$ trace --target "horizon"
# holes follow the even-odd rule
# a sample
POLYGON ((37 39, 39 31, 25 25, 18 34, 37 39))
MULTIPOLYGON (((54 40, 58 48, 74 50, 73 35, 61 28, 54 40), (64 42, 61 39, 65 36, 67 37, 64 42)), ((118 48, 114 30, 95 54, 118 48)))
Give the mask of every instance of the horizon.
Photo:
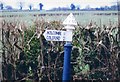
POLYGON ((48 10, 53 8, 64 7, 69 7, 70 9, 70 6, 72 3, 76 5, 78 8, 79 6, 81 10, 82 9, 88 6, 88 5, 92 8, 101 7, 115 5, 117 4, 117 0, 100 0, 102 1, 96 0, 90 0, 92 1, 86 0, 79 0, 73 1, 75 0, 68 0, 70 1, 66 0, 63 1, 59 0, 55 1, 57 0, 45 0, 47 1, 41 0, 35 0, 37 1, 29 0, 30 1, 26 0, 8 0, 10 1, 6 0, 2 1, 0 0, 0 2, 4 4, 6 6, 12 6, 12 8, 17 9, 19 9, 19 6, 21 2, 23 5, 23 10, 28 9, 30 8, 27 6, 32 5, 33 7, 33 9, 39 9, 39 3, 42 3, 44 5, 43 8, 44 10, 48 10))

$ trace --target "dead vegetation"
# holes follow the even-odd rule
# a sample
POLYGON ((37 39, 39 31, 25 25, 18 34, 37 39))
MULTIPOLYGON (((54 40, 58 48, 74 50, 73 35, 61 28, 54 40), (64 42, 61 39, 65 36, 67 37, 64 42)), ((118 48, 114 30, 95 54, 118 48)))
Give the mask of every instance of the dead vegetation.
MULTIPOLYGON (((9 22, 3 21, 1 22, 2 28, 2 41, 1 41, 3 46, 2 51, 3 49, 2 57, 3 55, 3 80, 18 80, 16 81, 27 80, 35 81, 42 80, 48 80, 52 82, 52 80, 61 80, 62 78, 63 57, 63 50, 64 42, 54 42, 50 41, 50 42, 46 41, 42 35, 46 28, 47 29, 54 29, 61 30, 63 27, 60 21, 45 22, 44 20, 39 20, 37 19, 32 26, 28 27, 24 22, 19 22, 13 21, 15 22, 9 22)), ((87 26, 88 27, 79 25, 74 32, 73 41, 73 46, 71 62, 72 66, 72 80, 89 79, 87 80, 96 79, 107 80, 116 79, 120 78, 120 25, 113 25, 109 24, 108 26, 103 25, 100 27, 95 23, 91 23, 87 26)))

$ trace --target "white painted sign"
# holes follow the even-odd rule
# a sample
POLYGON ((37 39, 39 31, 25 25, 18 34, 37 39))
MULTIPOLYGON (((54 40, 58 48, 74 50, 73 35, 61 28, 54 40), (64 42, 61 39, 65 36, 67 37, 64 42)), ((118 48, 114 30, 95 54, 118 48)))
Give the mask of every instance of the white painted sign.
POLYGON ((77 24, 76 20, 75 19, 75 18, 71 12, 70 14, 63 22, 64 25, 72 25, 76 26, 77 24))
POLYGON ((72 41, 72 32, 70 31, 66 31, 52 30, 46 30, 43 34, 46 40, 49 41, 72 41))

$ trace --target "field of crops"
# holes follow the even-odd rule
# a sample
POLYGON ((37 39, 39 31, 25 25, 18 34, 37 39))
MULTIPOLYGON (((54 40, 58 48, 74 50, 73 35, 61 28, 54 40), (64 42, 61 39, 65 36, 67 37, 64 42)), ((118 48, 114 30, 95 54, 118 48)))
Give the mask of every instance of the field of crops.
MULTIPOLYGON (((31 11, 24 11, 26 12, 18 11, 14 12, 10 11, 3 11, 1 15, 0 16, 1 19, 0 24, 2 28, 2 41, 1 41, 3 46, 2 48, 3 54, 2 52, 3 61, 2 66, 3 64, 3 80, 14 80, 17 82, 22 82, 20 81, 29 82, 34 82, 32 81, 38 82, 41 80, 47 80, 50 82, 57 80, 62 80, 63 66, 64 48, 64 44, 65 42, 46 41, 43 35, 45 31, 45 29, 49 29, 60 30, 63 28, 62 21, 68 16, 71 11, 50 12, 46 11, 47 12, 31 11)), ((78 25, 74 31, 73 39, 72 44, 73 45, 71 57, 71 80, 98 80, 103 81, 119 79, 120 77, 120 24, 118 24, 118 15, 117 11, 83 11, 75 11, 71 13, 73 13, 78 23, 78 25)))
POLYGON ((95 22, 99 25, 102 24, 100 25, 104 24, 108 24, 110 20, 112 23, 116 23, 118 20, 118 11, 2 11, 1 15, 0 13, 0 18, 2 18, 8 21, 9 20, 14 21, 12 20, 24 21, 28 24, 32 24, 31 20, 32 21, 36 19, 37 18, 41 18, 39 19, 43 18, 43 19, 48 22, 51 21, 61 21, 61 22, 67 17, 69 13, 73 13, 78 23, 83 24, 87 24, 91 21, 95 22))

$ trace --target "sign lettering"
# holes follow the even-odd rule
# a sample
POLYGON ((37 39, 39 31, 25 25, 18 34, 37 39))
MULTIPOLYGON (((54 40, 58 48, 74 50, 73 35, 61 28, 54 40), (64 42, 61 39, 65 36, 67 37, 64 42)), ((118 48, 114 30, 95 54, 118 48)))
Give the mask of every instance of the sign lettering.
POLYGON ((65 31, 53 30, 46 30, 43 34, 46 40, 49 41, 72 41, 72 32, 65 31))

